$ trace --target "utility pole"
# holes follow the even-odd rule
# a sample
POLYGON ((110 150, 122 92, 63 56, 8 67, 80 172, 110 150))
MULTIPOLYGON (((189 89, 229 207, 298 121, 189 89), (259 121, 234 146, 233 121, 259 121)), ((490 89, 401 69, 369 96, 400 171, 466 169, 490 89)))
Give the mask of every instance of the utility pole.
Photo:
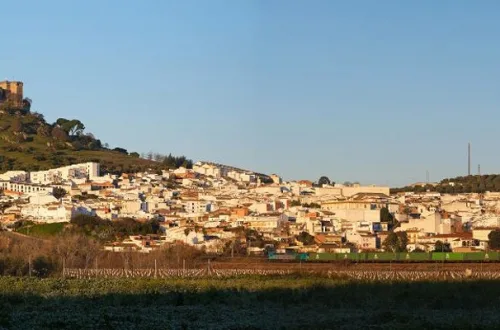
POLYGON ((471 145, 472 144, 468 143, 468 176, 472 175, 471 174, 471 145))

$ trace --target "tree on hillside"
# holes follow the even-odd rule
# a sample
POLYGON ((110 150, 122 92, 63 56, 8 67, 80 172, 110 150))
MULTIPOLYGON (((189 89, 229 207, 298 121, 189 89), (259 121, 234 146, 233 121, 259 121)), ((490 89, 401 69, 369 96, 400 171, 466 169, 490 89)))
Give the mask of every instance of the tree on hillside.
POLYGON ((329 185, 331 183, 330 179, 326 176, 321 176, 318 181, 318 185, 320 186, 325 185, 329 185))
MULTIPOLYGON (((193 161, 189 159, 188 159, 184 156, 173 156, 172 154, 168 154, 170 155, 164 157, 163 161, 163 165, 164 165, 169 168, 175 168, 184 167, 190 169, 193 165, 193 161)), ((149 158, 149 153, 148 155, 148 160, 149 158)))
POLYGON ((500 249, 500 229, 496 229, 492 231, 491 231, 489 235, 488 234, 489 244, 489 248, 494 249, 500 249))
POLYGON ((314 244, 315 240, 314 241, 314 236, 311 235, 307 232, 301 232, 300 234, 296 236, 296 239, 300 242, 301 242, 305 245, 310 245, 314 244))
POLYGON ((118 147, 117 147, 112 150, 123 154, 124 154, 128 155, 128 151, 126 149, 118 147))
POLYGON ((442 241, 438 240, 435 244, 434 252, 451 252, 452 250, 449 243, 443 243, 442 241))
POLYGON ((67 134, 71 136, 80 135, 82 134, 85 127, 83 123, 79 120, 75 119, 69 120, 64 118, 61 118, 57 119, 56 124, 67 133, 67 134))
POLYGON ((140 157, 139 153, 135 152, 131 152, 130 155, 131 156, 135 158, 139 158, 140 157))
POLYGON ((407 247, 408 240, 406 232, 400 232, 396 233, 394 232, 390 232, 389 234, 382 244, 384 249, 389 252, 401 252, 406 250, 406 245, 407 247))
POLYGON ((159 162, 163 161, 164 157, 164 156, 158 153, 154 153, 153 156, 153 160, 157 162, 159 162))
POLYGON ((393 225, 394 223, 394 217, 390 212, 387 207, 384 207, 380 209, 380 221, 388 223, 389 225, 393 225))
POLYGON ((53 190, 53 196, 58 199, 60 199, 66 195, 67 193, 65 189, 59 187, 55 187, 53 190))

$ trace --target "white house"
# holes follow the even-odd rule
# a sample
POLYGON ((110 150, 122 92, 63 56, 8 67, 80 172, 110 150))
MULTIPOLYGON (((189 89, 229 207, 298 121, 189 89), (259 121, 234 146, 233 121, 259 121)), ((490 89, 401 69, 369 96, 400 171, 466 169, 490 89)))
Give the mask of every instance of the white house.
POLYGON ((77 179, 86 178, 91 180, 95 178, 99 177, 100 167, 98 163, 89 162, 87 163, 76 164, 44 171, 30 172, 30 180, 32 183, 45 184, 56 183, 73 179, 77 179))

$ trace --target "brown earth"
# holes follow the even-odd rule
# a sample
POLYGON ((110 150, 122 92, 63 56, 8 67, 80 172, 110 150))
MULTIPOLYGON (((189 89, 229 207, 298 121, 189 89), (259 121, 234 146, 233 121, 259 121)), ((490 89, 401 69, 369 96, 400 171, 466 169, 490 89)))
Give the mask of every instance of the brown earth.
POLYGON ((354 263, 332 262, 317 263, 315 262, 283 262, 269 261, 264 258, 249 257, 249 258, 236 257, 234 258, 221 258, 211 261, 211 266, 215 269, 269 269, 321 271, 336 270, 348 270, 371 271, 375 270, 384 271, 394 270, 407 271, 417 270, 420 271, 439 271, 443 270, 458 271, 468 269, 474 270, 495 271, 500 271, 500 263, 487 262, 459 263, 452 262, 444 263, 440 262, 430 263, 407 262, 397 263, 354 263))

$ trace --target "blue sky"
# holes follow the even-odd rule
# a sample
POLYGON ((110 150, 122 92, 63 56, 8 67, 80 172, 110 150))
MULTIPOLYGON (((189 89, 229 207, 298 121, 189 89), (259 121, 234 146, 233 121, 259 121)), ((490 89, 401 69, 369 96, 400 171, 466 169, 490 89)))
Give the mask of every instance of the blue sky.
POLYGON ((290 0, 222 1, 127 1, 34 1, 12 1, 2 4, 0 18, 3 28, 0 46, 0 79, 17 79, 25 82, 25 94, 34 100, 33 108, 52 122, 61 117, 81 119, 89 131, 114 147, 118 146, 132 151, 183 154, 195 160, 210 160, 267 173, 278 173, 287 179, 315 179, 324 174, 336 181, 357 181, 395 186, 425 180, 425 171, 429 169, 431 181, 467 173, 467 142, 471 141, 473 169, 479 162, 483 173, 500 173, 500 154, 496 149, 500 116, 500 42, 500 1, 425 0, 419 1, 294 1, 290 0))

